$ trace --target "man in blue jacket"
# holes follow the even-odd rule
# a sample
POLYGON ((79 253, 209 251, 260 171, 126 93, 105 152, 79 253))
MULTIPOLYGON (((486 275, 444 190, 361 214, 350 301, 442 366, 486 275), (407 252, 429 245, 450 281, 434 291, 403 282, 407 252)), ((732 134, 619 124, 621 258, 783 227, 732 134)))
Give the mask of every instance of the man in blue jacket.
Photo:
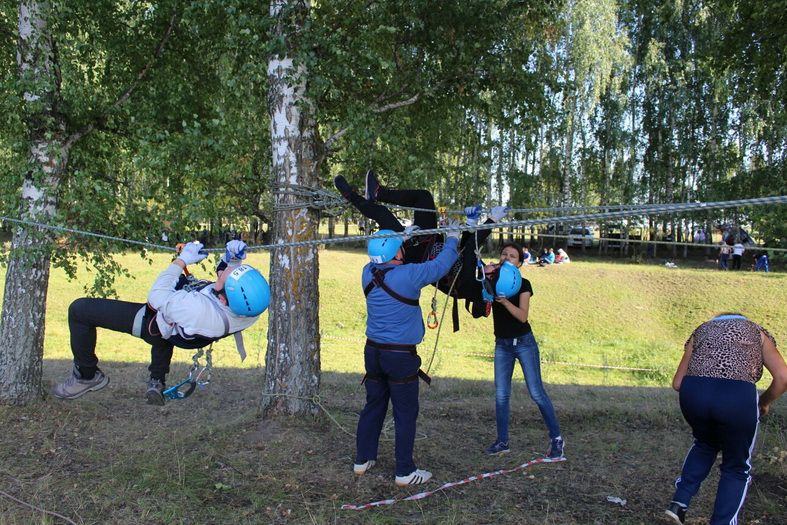
MULTIPOLYGON (((421 361, 415 346, 422 341, 425 331, 419 300, 421 289, 443 277, 451 268, 458 256, 457 248, 461 232, 456 221, 451 221, 443 250, 434 259, 424 263, 405 264, 401 237, 382 237, 370 239, 368 252, 371 262, 363 268, 362 279, 367 307, 367 339, 364 353, 366 402, 358 423, 356 438, 357 451, 353 470, 356 475, 362 475, 376 463, 379 438, 387 412, 389 399, 393 407, 395 430, 396 486, 406 486, 424 483, 432 477, 432 473, 417 468, 413 458, 413 452, 419 406, 419 378, 430 381, 420 369, 421 361)), ((377 234, 394 234, 392 230, 381 230, 377 234)))

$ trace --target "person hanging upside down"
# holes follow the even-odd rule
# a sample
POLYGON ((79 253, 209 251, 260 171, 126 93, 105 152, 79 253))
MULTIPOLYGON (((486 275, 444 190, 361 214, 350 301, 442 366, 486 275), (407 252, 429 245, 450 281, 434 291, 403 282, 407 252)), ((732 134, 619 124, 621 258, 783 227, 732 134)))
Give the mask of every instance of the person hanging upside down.
POLYGON ((109 382, 109 377, 98 368, 98 359, 95 353, 97 327, 135 335, 151 345, 150 379, 144 394, 148 404, 163 405, 166 375, 169 371, 174 347, 190 349, 202 348, 228 335, 238 333, 254 324, 269 304, 270 292, 268 283, 258 270, 241 262, 245 257, 246 244, 238 239, 226 243, 226 251, 217 268, 217 282, 195 281, 186 278, 187 266, 199 262, 207 257, 202 244, 196 241, 185 245, 178 256, 157 278, 149 291, 147 304, 97 298, 79 298, 70 305, 68 315, 71 348, 74 358, 72 374, 54 388, 53 395, 61 399, 75 399, 89 392, 103 389, 109 382))
MULTIPOLYGON (((419 189, 408 189, 398 190, 385 187, 380 184, 374 172, 370 169, 365 176, 365 196, 356 193, 343 176, 338 176, 333 180, 341 195, 366 217, 376 222, 381 229, 410 233, 418 229, 429 230, 437 228, 437 210, 431 191, 419 189), (391 211, 380 202, 406 207, 415 208, 413 226, 405 228, 391 211)), ((454 331, 458 330, 458 310, 456 306, 456 299, 467 299, 466 308, 471 309, 469 301, 473 301, 480 297, 479 284, 475 276, 477 257, 476 248, 482 245, 491 233, 491 228, 474 232, 466 231, 462 233, 459 249, 461 254, 455 265, 437 284, 438 289, 455 298, 453 313, 454 331)), ((403 248, 405 263, 420 263, 434 258, 443 245, 442 234, 413 236, 404 241, 403 248)), ((504 206, 498 206, 491 209, 485 224, 500 222, 506 215, 508 208, 504 206)), ((476 225, 481 215, 481 206, 471 206, 464 209, 468 225, 476 225)), ((479 308, 473 303, 474 316, 478 315, 479 308)))
MULTIPOLYGON (((405 263, 401 237, 373 237, 368 244, 369 263, 363 268, 362 278, 367 310, 366 341, 364 352, 366 403, 360 415, 356 436, 356 456, 352 471, 358 476, 365 474, 377 462, 379 438, 387 414, 389 399, 393 407, 395 434, 395 483, 399 486, 415 485, 427 482, 433 476, 429 471, 418 469, 413 458, 413 452, 419 404, 419 376, 429 383, 429 378, 420 370, 421 360, 417 353, 416 345, 422 341, 425 331, 419 299, 421 289, 439 279, 448 272, 458 257, 457 248, 460 231, 448 231, 444 247, 434 259, 420 263, 405 263)), ((382 230, 375 235, 395 233, 391 230, 382 230)), ((458 227, 456 220, 448 227, 458 227)))

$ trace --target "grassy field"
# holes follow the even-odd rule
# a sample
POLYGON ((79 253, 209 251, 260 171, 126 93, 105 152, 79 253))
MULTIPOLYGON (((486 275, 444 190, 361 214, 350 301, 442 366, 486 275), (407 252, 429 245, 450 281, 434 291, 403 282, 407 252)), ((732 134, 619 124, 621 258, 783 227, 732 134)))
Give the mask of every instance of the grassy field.
MULTIPOLYGON (((142 342, 125 335, 100 332, 97 353, 113 382, 105 390, 68 403, 50 398, 26 408, 1 407, 0 525, 68 522, 11 500, 9 496, 79 523, 179 524, 292 523, 454 523, 658 524, 691 439, 679 411, 676 394, 667 388, 684 341, 697 324, 720 311, 740 310, 770 329, 783 348, 787 335, 787 276, 778 273, 760 274, 582 261, 579 253, 571 265, 523 270, 535 289, 530 319, 541 347, 543 374, 567 439, 567 461, 450 489, 423 500, 359 512, 339 510, 343 503, 363 503, 416 493, 393 487, 392 424, 388 422, 377 467, 357 480, 350 470, 354 448, 354 427, 365 397, 360 383, 365 309, 358 278, 365 258, 361 252, 332 249, 321 252, 320 307, 323 370, 321 400, 326 416, 315 420, 260 421, 259 404, 266 343, 266 318, 245 333, 249 358, 241 365, 230 340, 215 345, 214 383, 189 399, 159 408, 145 405, 140 396, 146 377, 147 350, 142 342), (626 499, 625 507, 608 502, 607 495, 626 499)), ((494 438, 491 320, 461 316, 461 332, 451 333, 449 310, 432 365, 433 387, 422 387, 416 460, 436 474, 431 488, 478 473, 516 466, 545 452, 547 435, 539 414, 523 387, 515 389, 512 401, 512 455, 489 459, 481 452, 494 438)), ((754 480, 741 523, 787 524, 787 403, 782 399, 762 422, 754 462, 754 480)), ((74 283, 55 270, 50 283, 44 374, 48 386, 65 377, 70 367, 66 310, 92 276, 84 271, 74 283)), ((135 254, 118 257, 135 278, 117 283, 122 299, 143 301, 148 287, 168 258, 156 254, 152 265, 135 254)), ((707 523, 718 476, 714 471, 692 507, 687 523, 707 523)), ((191 352, 177 351, 170 382, 186 374, 191 352)), ((438 335, 430 330, 419 351, 428 364, 438 335)), ((255 253, 249 259, 267 274, 268 255, 255 253)), ((432 292, 424 292, 421 304, 428 310, 432 292)), ((438 295, 441 314, 445 296, 438 295)))

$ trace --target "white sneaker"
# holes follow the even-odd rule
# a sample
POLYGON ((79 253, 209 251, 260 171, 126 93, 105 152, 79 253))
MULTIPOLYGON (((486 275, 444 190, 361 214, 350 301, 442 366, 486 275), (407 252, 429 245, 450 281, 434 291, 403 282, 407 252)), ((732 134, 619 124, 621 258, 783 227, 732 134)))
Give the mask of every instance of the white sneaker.
POLYGON ((360 464, 353 464, 353 470, 354 474, 360 476, 364 474, 371 468, 375 465, 376 461, 374 460, 369 460, 364 463, 360 464))
POLYGON ((432 477, 432 473, 425 470, 418 469, 408 475, 404 476, 396 476, 395 481, 396 485, 402 487, 412 485, 416 485, 425 483, 429 481, 432 477))

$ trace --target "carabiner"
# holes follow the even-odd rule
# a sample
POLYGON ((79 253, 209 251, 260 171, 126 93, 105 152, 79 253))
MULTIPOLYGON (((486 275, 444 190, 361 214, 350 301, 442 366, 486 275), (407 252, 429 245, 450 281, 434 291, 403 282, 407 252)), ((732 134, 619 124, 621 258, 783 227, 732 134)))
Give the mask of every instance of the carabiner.
POLYGON ((196 389, 197 383, 189 377, 189 378, 176 385, 173 386, 165 390, 163 394, 166 398, 176 400, 184 399, 190 396, 194 391, 196 389), (187 389, 181 390, 185 385, 189 385, 187 389))
POLYGON ((477 262, 475 270, 475 279, 477 282, 481 282, 485 281, 486 277, 485 279, 484 265, 480 259, 477 259, 477 262))
POLYGON ((437 312, 433 310, 428 314, 427 319, 427 326, 429 329, 433 329, 437 328, 438 325, 437 312))

